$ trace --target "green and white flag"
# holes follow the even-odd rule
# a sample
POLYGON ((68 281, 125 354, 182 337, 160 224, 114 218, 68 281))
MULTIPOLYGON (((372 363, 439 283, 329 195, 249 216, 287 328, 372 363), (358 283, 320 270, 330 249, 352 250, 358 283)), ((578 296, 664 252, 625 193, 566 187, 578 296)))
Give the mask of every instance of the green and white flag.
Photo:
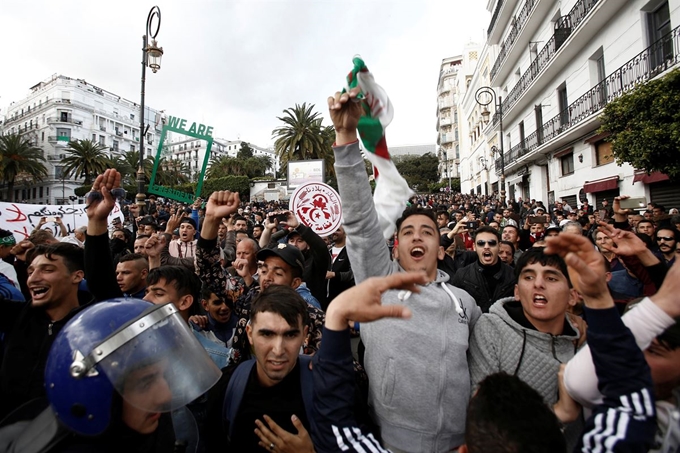
POLYGON ((353 62, 353 68, 347 76, 345 91, 358 87, 360 91, 358 98, 362 105, 364 112, 358 123, 358 131, 365 149, 367 157, 373 166, 376 183, 374 194, 374 201, 381 229, 386 240, 394 234, 396 220, 400 217, 409 199, 414 193, 409 187, 406 181, 399 173, 390 156, 385 137, 385 130, 392 120, 394 115, 393 107, 384 89, 375 82, 374 78, 360 57, 354 57, 353 62))

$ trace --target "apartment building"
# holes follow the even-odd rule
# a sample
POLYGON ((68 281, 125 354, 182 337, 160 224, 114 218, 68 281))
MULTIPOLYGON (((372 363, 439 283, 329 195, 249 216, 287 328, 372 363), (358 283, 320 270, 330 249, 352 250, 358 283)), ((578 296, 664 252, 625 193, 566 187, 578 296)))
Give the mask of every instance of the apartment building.
MULTIPOLYGON (((20 202, 54 204, 70 204, 69 198, 83 182, 64 176, 62 161, 69 141, 89 139, 104 145, 110 157, 114 158, 129 150, 139 151, 140 105, 80 79, 55 74, 31 87, 27 96, 10 104, 5 111, 2 134, 22 133, 27 136, 34 145, 42 149, 48 171, 48 177, 43 182, 16 180, 15 185, 15 201, 20 202)), ((145 152, 153 156, 162 127, 161 113, 154 109, 145 106, 145 123, 150 126, 145 141, 145 152)), ((0 187, 0 194, 6 198, 6 184, 0 187)))
MULTIPOLYGON (((492 15, 488 30, 486 46, 494 57, 487 80, 502 102, 497 111, 493 103, 489 105, 491 121, 483 128, 481 145, 467 144, 461 151, 461 162, 474 165, 475 159, 493 157, 491 165, 487 162, 493 187, 504 172, 508 197, 540 200, 551 203, 555 199, 565 199, 573 206, 586 199, 594 205, 619 194, 641 196, 669 207, 680 207, 680 186, 671 184, 663 174, 647 175, 643 169, 635 169, 627 164, 619 165, 614 162, 610 146, 598 132, 600 114, 608 103, 642 83, 662 76, 678 66, 680 46, 680 0, 567 0, 560 2, 544 0, 489 0, 487 6, 492 15), (490 148, 502 140, 504 152, 503 167, 499 154, 491 155, 490 148)), ((465 185, 466 190, 479 191, 476 179, 465 185)), ((483 73, 485 66, 480 63, 475 71, 483 73)))

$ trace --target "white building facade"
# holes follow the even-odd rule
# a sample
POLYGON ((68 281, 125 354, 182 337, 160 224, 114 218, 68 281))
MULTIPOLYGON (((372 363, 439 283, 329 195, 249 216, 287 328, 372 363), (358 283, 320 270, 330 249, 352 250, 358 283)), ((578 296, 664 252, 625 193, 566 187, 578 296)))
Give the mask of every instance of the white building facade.
MULTIPOLYGON (((535 199, 550 203, 557 199, 565 199, 573 207, 587 198, 591 205, 599 206, 600 201, 621 194, 639 197, 671 207, 680 207, 680 187, 673 185, 660 174, 647 175, 627 164, 619 166, 614 161, 609 144, 597 132, 600 125, 598 117, 609 102, 648 80, 662 76, 680 63, 680 0, 567 0, 560 2, 541 0, 489 0, 487 8, 493 14, 488 30, 487 53, 495 57, 488 74, 488 83, 502 100, 501 112, 496 111, 493 103, 489 105, 492 120, 484 127, 482 144, 466 146, 461 152, 461 161, 493 157, 489 166, 491 187, 496 187, 501 173, 505 173, 508 199, 535 199), (490 155, 491 146, 499 146, 503 139, 504 169, 499 155, 490 155)), ((477 71, 481 87, 486 81, 483 75, 486 68, 480 61, 477 71)), ((461 190, 478 192, 477 183, 472 181, 461 190)), ((472 104, 466 99, 468 111, 472 112, 472 104)))
MULTIPOLYGON (((185 164, 193 182, 195 181, 200 173, 207 150, 207 142, 203 140, 199 140, 185 136, 178 138, 173 134, 166 142, 166 151, 162 154, 167 158, 178 160, 185 164)), ((210 165, 210 160, 222 156, 236 157, 241 147, 242 140, 231 141, 226 139, 214 138, 211 150, 211 155, 206 166, 206 172, 210 165)), ((279 169, 279 161, 278 157, 273 150, 260 147, 251 143, 246 142, 251 148, 255 157, 265 156, 270 158, 272 166, 267 169, 267 173, 272 174, 273 177, 279 169)))
POLYGON ((438 169, 441 181, 458 177, 459 151, 459 135, 457 106, 458 102, 458 94, 456 90, 456 78, 463 62, 463 56, 454 56, 442 60, 437 88, 437 107, 436 112, 437 120, 436 124, 437 134, 438 155, 439 164, 438 169))
MULTIPOLYGON (((48 174, 43 182, 15 180, 15 201, 20 202, 54 204, 69 204, 74 189, 81 185, 82 181, 65 177, 61 161, 65 156, 65 149, 69 141, 90 139, 105 146, 110 157, 114 158, 128 151, 139 151, 140 105, 82 80, 56 74, 30 88, 30 93, 22 100, 11 103, 6 110, 2 134, 21 133, 29 138, 33 144, 43 150, 48 174)), ((162 125, 159 112, 145 106, 145 123, 150 126, 145 141, 145 155, 154 156, 162 125)), ((7 200, 6 183, 3 184, 0 194, 7 200)))

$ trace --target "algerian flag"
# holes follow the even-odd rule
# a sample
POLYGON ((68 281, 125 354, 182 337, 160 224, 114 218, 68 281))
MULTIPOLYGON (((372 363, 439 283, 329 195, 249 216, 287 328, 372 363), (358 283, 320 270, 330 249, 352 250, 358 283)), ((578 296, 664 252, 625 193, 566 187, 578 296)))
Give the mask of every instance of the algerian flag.
POLYGON ((406 181, 399 173, 390 156, 385 139, 385 129, 392 121, 394 114, 392 105, 384 89, 378 85, 360 57, 355 57, 353 61, 354 67, 347 77, 346 92, 358 86, 361 90, 358 98, 362 104, 364 112, 358 123, 358 131, 364 146, 367 151, 366 156, 373 165, 376 184, 374 195, 374 202, 383 236, 387 239, 391 238, 394 232, 396 220, 400 217, 409 198, 415 194, 409 187, 406 181))

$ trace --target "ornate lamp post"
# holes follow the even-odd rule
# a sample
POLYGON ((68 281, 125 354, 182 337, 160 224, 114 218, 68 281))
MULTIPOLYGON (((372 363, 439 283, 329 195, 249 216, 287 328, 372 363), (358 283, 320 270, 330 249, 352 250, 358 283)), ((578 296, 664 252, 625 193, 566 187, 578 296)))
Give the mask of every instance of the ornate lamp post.
POLYGON ((136 202, 143 210, 146 205, 144 190, 145 175, 144 168, 144 141, 148 128, 145 128, 145 89, 146 67, 148 66, 154 74, 159 70, 163 51, 162 47, 157 47, 156 37, 159 31, 161 22, 161 13, 158 6, 153 6, 149 13, 146 24, 146 33, 143 37, 143 50, 141 85, 140 120, 139 157, 139 163, 137 175, 138 192, 136 196, 136 202), (157 19, 154 31, 153 27, 154 18, 157 19), (152 42, 149 45, 149 36, 152 42))
POLYGON ((475 94, 475 99, 478 104, 484 107, 484 108, 481 114, 485 126, 489 121, 490 113, 487 106, 493 102, 495 109, 495 115, 498 115, 499 120, 500 138, 500 159, 501 167, 500 190, 501 202, 504 207, 505 205, 506 196, 505 187, 505 175, 504 158, 503 135, 502 110, 502 97, 497 97, 493 88, 486 86, 478 88, 475 94))

